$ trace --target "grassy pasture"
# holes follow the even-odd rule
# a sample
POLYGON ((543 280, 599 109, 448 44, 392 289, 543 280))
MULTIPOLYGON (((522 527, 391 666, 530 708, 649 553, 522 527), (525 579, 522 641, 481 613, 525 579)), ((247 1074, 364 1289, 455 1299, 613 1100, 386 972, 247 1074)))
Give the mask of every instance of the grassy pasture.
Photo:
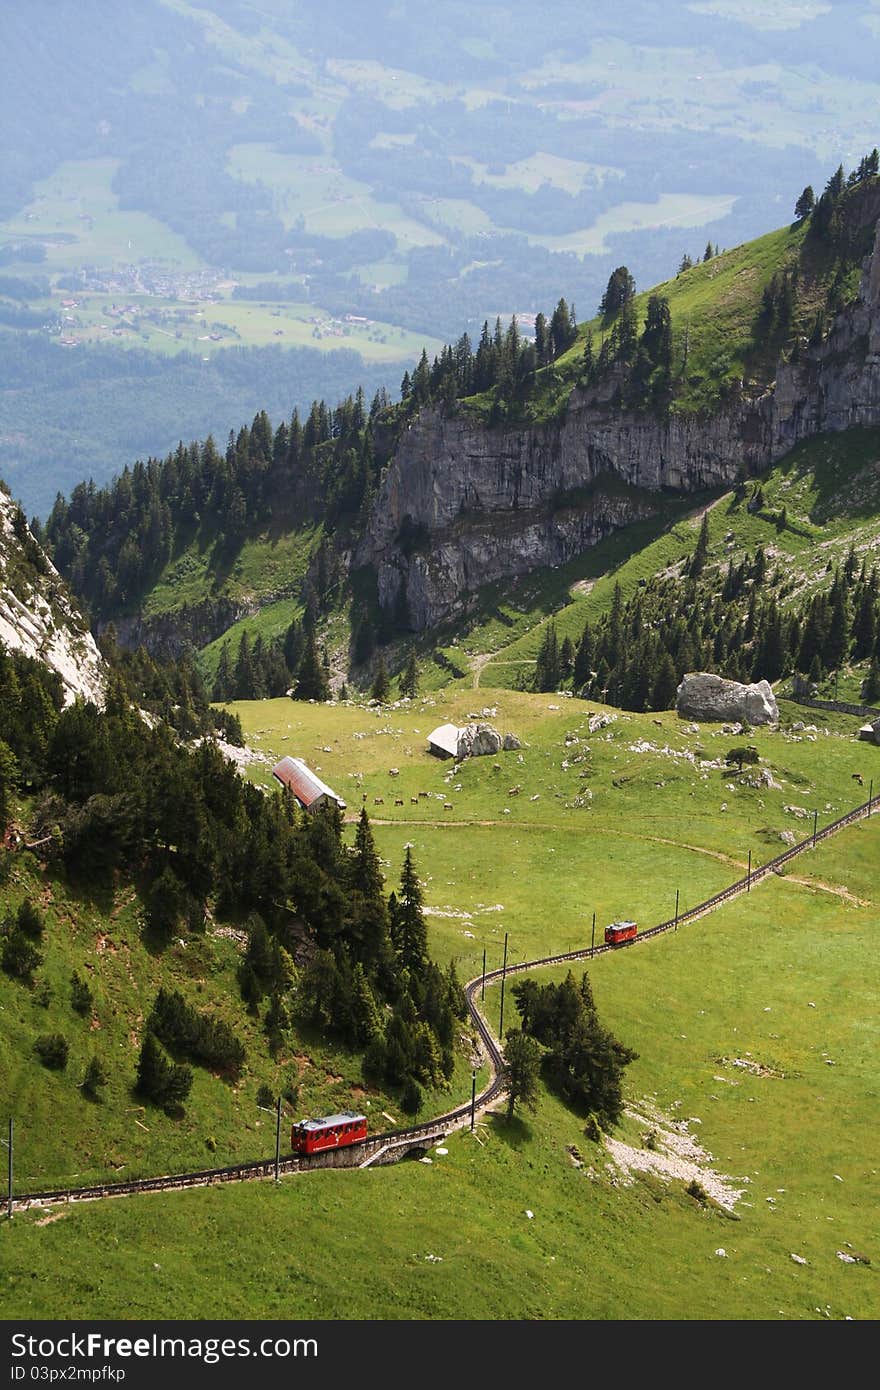
POLYGON ((276 212, 290 228, 302 217, 307 232, 332 237, 340 237, 360 230, 377 228, 392 232, 403 250, 413 246, 439 244, 442 239, 425 226, 404 214, 397 205, 376 202, 368 185, 349 178, 327 157, 282 154, 266 144, 249 143, 233 146, 229 153, 228 170, 236 178, 245 182, 261 182, 273 191, 276 212))
POLYGON ((47 252, 46 266, 52 271, 67 270, 85 264, 112 265, 156 260, 180 270, 196 270, 204 264, 187 243, 159 220, 141 212, 121 210, 111 185, 119 161, 111 158, 67 161, 59 165, 52 175, 36 184, 33 201, 13 219, 0 223, 0 239, 23 239, 45 243, 47 252))
POLYGON ((877 1212, 871 1091, 877 1062, 876 975, 864 967, 875 951, 875 874, 880 827, 876 821, 817 849, 813 863, 824 880, 845 876, 861 908, 779 879, 690 928, 597 961, 590 973, 602 1018, 641 1055, 628 1071, 628 1091, 640 1114, 627 1119, 618 1136, 638 1150, 658 1115, 681 1122, 741 1194, 733 1219, 687 1194, 683 1178, 664 1183, 649 1172, 624 1178, 582 1133, 582 1120, 545 1092, 536 1115, 506 1123, 490 1115, 477 1134, 452 1136, 430 1166, 414 1163, 362 1173, 321 1173, 271 1184, 99 1203, 64 1210, 50 1226, 34 1211, 3 1228, 5 1309, 13 1316, 160 1317, 273 1317, 403 1317, 790 1320, 877 1317, 877 1212), (873 1265, 843 1263, 837 1253, 865 1255, 873 1265))
POLYGON ((660 194, 655 202, 624 202, 602 213, 592 226, 574 232, 558 235, 529 234, 528 241, 541 245, 552 251, 572 252, 580 256, 604 254, 610 249, 606 243, 606 237, 619 233, 678 227, 684 231, 697 227, 711 229, 712 223, 728 215, 736 201, 736 196, 723 194, 707 195, 682 194, 669 192, 660 194))

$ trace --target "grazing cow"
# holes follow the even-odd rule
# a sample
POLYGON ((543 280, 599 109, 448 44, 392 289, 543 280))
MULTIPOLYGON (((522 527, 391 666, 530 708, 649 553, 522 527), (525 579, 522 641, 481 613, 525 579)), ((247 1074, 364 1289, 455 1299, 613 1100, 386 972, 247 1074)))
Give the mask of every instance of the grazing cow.
POLYGON ((379 805, 384 805, 384 797, 374 797, 374 805, 378 806, 379 805))
POLYGON ((508 789, 508 794, 510 796, 518 795, 521 789, 520 786, 516 786, 508 789))
POLYGON ((453 805, 450 803, 444 803, 444 810, 451 811, 454 809, 453 805))
POLYGON ((430 794, 428 791, 419 791, 418 796, 420 798, 429 798, 430 794))
POLYGON ((852 774, 852 778, 857 781, 860 786, 864 786, 864 780, 863 775, 857 772, 852 774))
POLYGON ((410 796, 410 804, 414 805, 418 805, 419 800, 418 796, 410 796))
POLYGON ((400 806, 401 808, 404 804, 403 798, 395 798, 395 803, 394 801, 395 806, 400 806))

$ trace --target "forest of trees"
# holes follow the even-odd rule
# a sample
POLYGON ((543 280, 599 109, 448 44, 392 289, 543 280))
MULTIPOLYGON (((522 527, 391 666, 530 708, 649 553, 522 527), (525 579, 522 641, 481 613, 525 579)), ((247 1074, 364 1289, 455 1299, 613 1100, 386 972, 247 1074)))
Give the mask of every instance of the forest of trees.
MULTIPOLYGON (((576 693, 639 711, 672 707, 678 685, 685 672, 704 669, 744 682, 765 679, 772 682, 797 671, 815 683, 850 660, 870 663, 861 697, 869 703, 880 695, 880 572, 850 551, 844 563, 832 572, 830 586, 805 600, 784 604, 791 583, 778 565, 769 562, 761 545, 735 565, 706 567, 707 528, 705 524, 682 576, 653 577, 627 601, 616 584, 609 612, 593 624, 587 622, 577 644, 566 638, 560 643, 553 620, 547 624, 535 668, 534 689, 551 691, 568 682, 576 693)), ((751 501, 761 492, 756 485, 751 501)))
MULTIPOLYGON (((282 792, 272 797, 242 779, 209 738, 191 751, 161 721, 150 727, 130 704, 121 681, 112 681, 105 713, 83 702, 64 708, 60 681, 46 666, 0 646, 0 835, 18 798, 26 797, 29 838, 76 881, 109 887, 122 875, 141 884, 146 930, 158 950, 180 933, 203 930, 208 904, 217 915, 245 922, 249 943, 242 974, 242 993, 252 1010, 264 1010, 268 1043, 277 1049, 294 1017, 363 1051, 366 1073, 401 1091, 401 1104, 415 1112, 421 1105, 423 1087, 444 1086, 453 1073, 456 1021, 466 1016, 464 997, 453 970, 443 972, 429 959, 419 877, 408 849, 398 889, 387 896, 367 814, 363 811, 352 850, 343 842, 341 814, 335 806, 307 816, 282 792), (297 972, 288 959, 306 934, 309 961, 297 972)), ((159 996, 150 1017, 138 1074, 141 1090, 163 1104, 178 1105, 186 1093, 186 1059, 234 1070, 244 1061, 240 1043, 217 1021, 194 1013, 172 994, 159 996)), ((42 926, 20 915, 2 928, 2 968, 26 982, 39 967, 42 926)))
POLYGON ((591 1115, 604 1131, 617 1125, 623 1111, 623 1069, 639 1055, 618 1041, 599 1021, 588 976, 585 971, 578 985, 570 970, 562 984, 540 984, 531 977, 515 984, 513 990, 523 1034, 543 1045, 541 1069, 549 1086, 584 1115, 591 1115))

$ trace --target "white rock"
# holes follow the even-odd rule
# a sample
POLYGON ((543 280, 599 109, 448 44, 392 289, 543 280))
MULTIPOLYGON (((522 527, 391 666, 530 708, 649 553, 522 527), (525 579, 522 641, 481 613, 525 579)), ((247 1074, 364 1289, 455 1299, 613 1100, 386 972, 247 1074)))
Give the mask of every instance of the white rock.
POLYGON ((687 673, 678 688, 676 696, 676 710, 681 717, 719 722, 732 720, 757 725, 778 723, 778 708, 771 688, 766 679, 749 685, 729 680, 708 672, 687 673))

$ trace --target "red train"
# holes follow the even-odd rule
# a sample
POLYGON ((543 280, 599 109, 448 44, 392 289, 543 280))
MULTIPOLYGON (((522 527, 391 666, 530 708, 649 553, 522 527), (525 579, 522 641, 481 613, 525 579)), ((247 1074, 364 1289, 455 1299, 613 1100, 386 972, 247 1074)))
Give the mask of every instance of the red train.
POLYGON ((624 920, 612 923, 605 928, 605 940, 606 944, 616 945, 634 939, 637 934, 637 922, 624 920))
POLYGON ((353 1144, 367 1138, 367 1122, 365 1116, 350 1111, 333 1115, 301 1121, 294 1125, 291 1132, 291 1147, 296 1153, 309 1154, 353 1144))

